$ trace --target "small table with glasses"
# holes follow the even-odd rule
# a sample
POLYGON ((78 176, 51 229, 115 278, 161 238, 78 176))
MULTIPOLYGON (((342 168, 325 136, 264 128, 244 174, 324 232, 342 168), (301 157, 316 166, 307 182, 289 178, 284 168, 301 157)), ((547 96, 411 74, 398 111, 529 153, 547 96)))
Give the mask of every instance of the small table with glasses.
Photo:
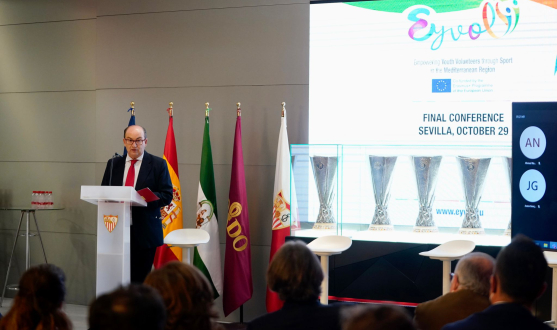
POLYGON ((0 307, 2 307, 6 289, 13 290, 18 290, 18 285, 8 285, 8 278, 16 246, 19 236, 22 236, 26 238, 26 257, 25 270, 29 269, 30 265, 30 260, 29 237, 39 236, 40 241, 45 261, 47 263, 47 258, 39 228, 35 213, 38 211, 46 211, 63 210, 63 208, 53 208, 39 209, 28 207, 0 207, 0 210, 5 210, 20 211, 21 215, 17 230, 16 232, 13 246, 7 269, 4 287, 3 286, 2 296, 0 300, 0 307), (36 234, 31 232, 30 231, 30 215, 32 215, 36 226, 36 234), (26 224, 25 233, 20 235, 21 227, 24 217, 26 218, 26 224))

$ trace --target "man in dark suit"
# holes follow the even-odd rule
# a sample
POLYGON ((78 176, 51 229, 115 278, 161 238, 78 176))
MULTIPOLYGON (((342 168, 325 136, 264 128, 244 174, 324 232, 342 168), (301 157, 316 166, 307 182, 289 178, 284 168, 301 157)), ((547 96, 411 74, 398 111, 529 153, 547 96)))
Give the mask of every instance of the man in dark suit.
POLYGON ((102 186, 133 186, 138 191, 148 187, 160 200, 147 203, 147 207, 132 207, 130 232, 131 240, 130 246, 131 260, 131 283, 142 283, 151 270, 157 247, 163 245, 163 235, 160 208, 171 203, 173 196, 173 187, 165 160, 145 152, 145 147, 147 143, 147 135, 144 128, 137 125, 127 127, 124 131, 124 137, 123 141, 127 151, 127 158, 118 157, 108 161, 102 181, 102 186))
POLYGON ((552 329, 532 315, 531 310, 533 304, 546 288, 545 277, 547 269, 547 262, 540 248, 530 239, 522 235, 517 235, 509 245, 501 250, 496 261, 494 274, 491 278, 490 295, 491 306, 481 312, 474 314, 467 318, 445 326, 442 330, 494 330, 498 329, 513 330, 547 330, 552 329))
POLYGON ((415 311, 415 323, 420 330, 439 330, 445 325, 466 318, 474 313, 482 311, 490 306, 489 296, 490 282, 490 278, 493 272, 494 262, 494 258, 484 253, 475 252, 467 255, 460 259, 455 269, 454 276, 451 282, 450 292, 435 299, 418 305, 415 311))

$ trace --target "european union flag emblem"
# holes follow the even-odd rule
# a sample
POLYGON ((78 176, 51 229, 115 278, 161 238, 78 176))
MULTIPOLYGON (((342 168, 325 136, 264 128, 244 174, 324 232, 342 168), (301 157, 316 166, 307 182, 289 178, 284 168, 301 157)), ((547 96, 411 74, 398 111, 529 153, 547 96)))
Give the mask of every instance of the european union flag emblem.
POLYGON ((432 79, 432 93, 451 93, 451 79, 432 79))

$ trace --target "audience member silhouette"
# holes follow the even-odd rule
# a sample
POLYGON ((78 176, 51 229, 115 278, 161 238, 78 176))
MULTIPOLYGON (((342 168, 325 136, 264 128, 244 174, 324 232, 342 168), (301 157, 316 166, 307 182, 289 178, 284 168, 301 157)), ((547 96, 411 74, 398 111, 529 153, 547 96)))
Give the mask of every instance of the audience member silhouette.
POLYGON ((163 330, 166 319, 166 311, 162 299, 156 290, 147 286, 136 284, 132 284, 127 287, 121 287, 110 293, 102 295, 92 302, 89 311, 89 322, 90 330, 163 330))
POLYGON ((32 267, 23 274, 19 282, 19 290, 14 299, 12 307, 4 317, 0 319, 0 330, 33 330, 38 329, 43 330, 67 330, 72 329, 72 324, 62 309, 66 293, 64 272, 59 268, 50 264, 43 264, 38 266, 32 267))
POLYGON ((509 245, 503 248, 497 256, 494 273, 491 278, 490 295, 491 306, 481 312, 476 313, 465 319, 445 326, 442 330, 464 330, 468 329, 481 330, 491 330, 500 329, 511 330, 515 329, 542 330, 551 329, 531 314, 533 304, 546 288, 545 277, 547 270, 547 262, 540 248, 530 239, 520 234, 513 239, 509 245))
POLYGON ((267 283, 270 289, 278 294, 280 299, 285 302, 281 310, 261 316, 248 324, 248 330, 257 330, 261 329, 270 330, 280 329, 299 330, 315 329, 326 330, 336 330, 341 328, 339 311, 342 306, 338 305, 322 306, 318 300, 321 290, 321 285, 324 275, 317 258, 302 241, 291 241, 284 244, 276 253, 267 270, 267 283))
POLYGON ((402 308, 394 306, 368 305, 361 305, 352 307, 346 309, 343 313, 344 322, 343 323, 343 330, 366 330, 370 329, 377 330, 414 330, 416 329, 411 318, 406 311, 402 308))
POLYGON ((144 284, 157 290, 161 295, 167 311, 167 318, 165 330, 184 330, 188 329, 209 330, 220 328, 214 321, 218 316, 217 312, 214 309, 214 293, 212 288, 203 274, 196 268, 180 262, 170 262, 161 268, 150 273, 145 280, 144 284))
POLYGON ((435 299, 418 305, 416 309, 414 318, 417 327, 421 330, 440 330, 444 325, 461 320, 477 312, 483 311, 490 306, 489 296, 490 286, 490 279, 493 272, 495 259, 485 253, 475 252, 467 255, 460 259, 456 266, 453 278, 451 282, 450 292, 435 299))

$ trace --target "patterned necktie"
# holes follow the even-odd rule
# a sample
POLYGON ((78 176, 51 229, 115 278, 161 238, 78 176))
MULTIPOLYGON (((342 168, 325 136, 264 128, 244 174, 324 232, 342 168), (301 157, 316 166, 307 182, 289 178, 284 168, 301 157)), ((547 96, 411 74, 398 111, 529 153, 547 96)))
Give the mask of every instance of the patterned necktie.
POLYGON ((127 174, 125 185, 125 186, 129 186, 134 187, 135 175, 135 163, 139 160, 131 160, 131 164, 127 174))

